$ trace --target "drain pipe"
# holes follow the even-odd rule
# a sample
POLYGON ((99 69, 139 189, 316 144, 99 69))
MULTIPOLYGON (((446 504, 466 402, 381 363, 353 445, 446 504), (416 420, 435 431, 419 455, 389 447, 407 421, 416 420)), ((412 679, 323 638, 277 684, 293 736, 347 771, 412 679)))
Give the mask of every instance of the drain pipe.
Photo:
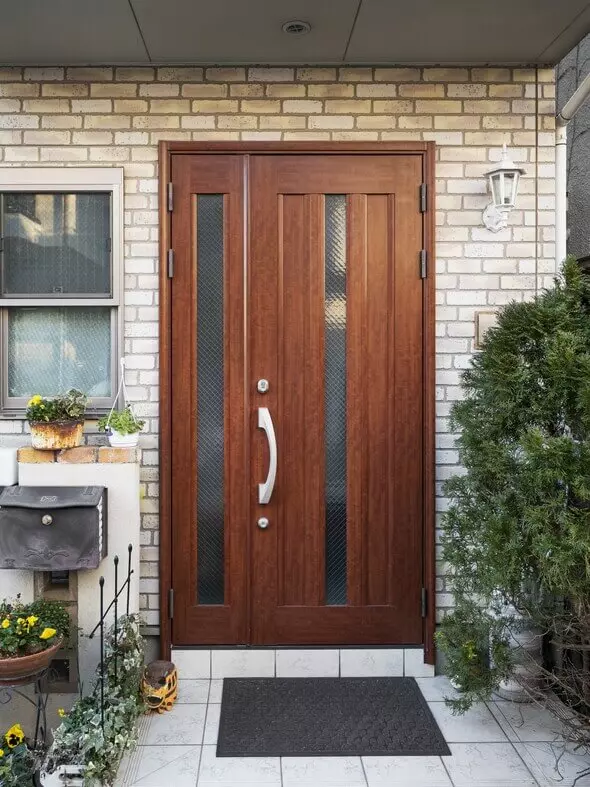
POLYGON ((556 160, 555 164, 556 190, 555 250, 556 262, 556 269, 559 269, 567 254, 567 125, 577 112, 590 94, 590 74, 588 74, 556 117, 556 160))

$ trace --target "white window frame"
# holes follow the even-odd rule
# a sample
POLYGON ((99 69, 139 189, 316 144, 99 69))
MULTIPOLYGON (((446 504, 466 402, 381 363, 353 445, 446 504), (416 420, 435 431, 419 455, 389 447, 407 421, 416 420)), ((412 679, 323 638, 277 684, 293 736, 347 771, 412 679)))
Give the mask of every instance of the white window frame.
POLYGON ((120 359, 123 347, 124 242, 123 181, 123 169, 119 167, 38 167, 12 168, 0 167, 0 192, 102 192, 111 194, 111 245, 112 289, 111 298, 83 297, 44 298, 0 297, 0 418, 23 417, 26 406, 25 397, 8 397, 8 367, 7 352, 9 308, 30 305, 52 307, 74 306, 111 307, 111 371, 112 397, 97 397, 90 400, 88 411, 89 416, 105 413, 114 403, 119 382, 120 359))

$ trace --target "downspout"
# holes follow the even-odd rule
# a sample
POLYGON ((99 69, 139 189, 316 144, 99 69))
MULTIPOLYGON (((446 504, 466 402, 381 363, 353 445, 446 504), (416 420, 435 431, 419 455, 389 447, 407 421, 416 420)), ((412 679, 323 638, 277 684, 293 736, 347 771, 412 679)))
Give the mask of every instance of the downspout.
POLYGON ((590 74, 588 74, 556 117, 556 161, 555 165, 556 185, 555 253, 556 259, 556 269, 559 269, 567 254, 567 125, 577 112, 590 94, 590 74))

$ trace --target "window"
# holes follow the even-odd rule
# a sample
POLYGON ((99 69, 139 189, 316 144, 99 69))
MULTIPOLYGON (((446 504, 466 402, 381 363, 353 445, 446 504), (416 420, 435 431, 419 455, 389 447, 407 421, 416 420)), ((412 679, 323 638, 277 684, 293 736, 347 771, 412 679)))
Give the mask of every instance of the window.
POLYGON ((28 168, 24 169, 0 169, 0 304, 1 414, 20 415, 32 394, 54 395, 74 387, 86 392, 91 398, 90 409, 99 412, 111 406, 117 389, 118 359, 121 346, 121 317, 119 310, 122 287, 122 209, 123 175, 119 168, 96 168, 45 169, 28 168))

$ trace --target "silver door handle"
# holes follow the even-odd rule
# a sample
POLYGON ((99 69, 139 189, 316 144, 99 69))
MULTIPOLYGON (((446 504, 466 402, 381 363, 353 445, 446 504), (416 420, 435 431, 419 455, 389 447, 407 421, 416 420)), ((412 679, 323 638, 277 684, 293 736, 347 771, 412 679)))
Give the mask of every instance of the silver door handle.
POLYGON ((258 499, 260 504, 269 504, 275 484, 277 465, 277 446, 275 433, 271 415, 268 407, 258 407, 258 427, 264 430, 267 437, 269 448, 269 466, 267 478, 264 483, 259 483, 258 488, 258 499))

